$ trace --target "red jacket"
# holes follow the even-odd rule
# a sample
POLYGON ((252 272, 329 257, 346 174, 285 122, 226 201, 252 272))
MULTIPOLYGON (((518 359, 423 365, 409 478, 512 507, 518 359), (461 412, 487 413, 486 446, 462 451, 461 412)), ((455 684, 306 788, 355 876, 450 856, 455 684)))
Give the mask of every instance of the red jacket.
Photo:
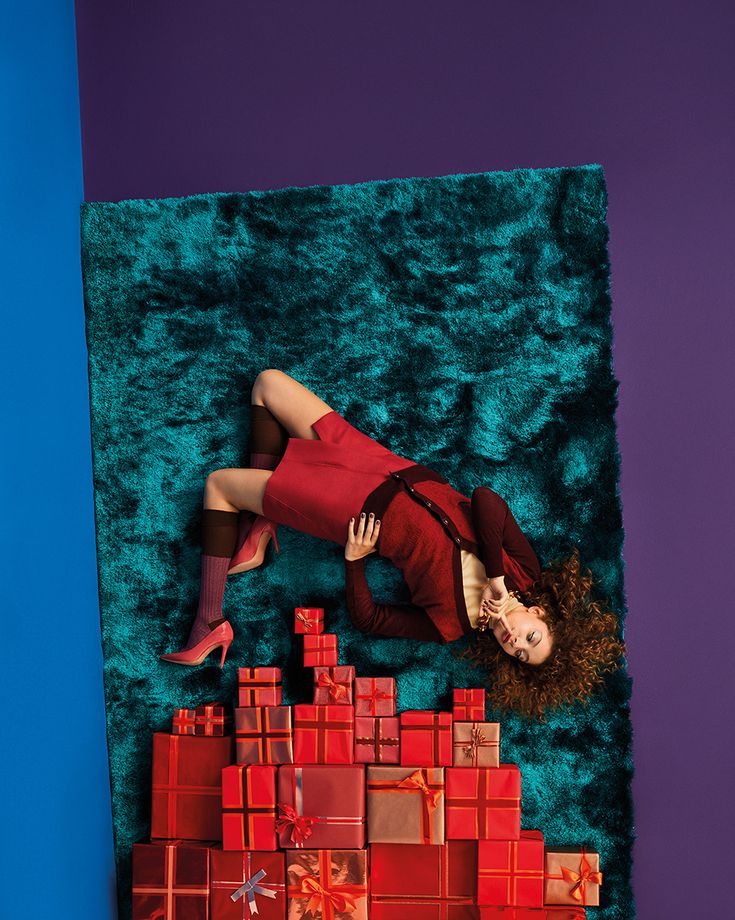
POLYGON ((363 559, 345 562, 347 605, 355 626, 371 633, 445 642, 452 641, 471 631, 462 584, 461 550, 465 549, 482 559, 489 577, 504 575, 508 590, 528 588, 541 574, 538 560, 503 499, 487 487, 475 488, 471 500, 454 489, 444 477, 419 463, 391 473, 391 477, 368 496, 361 511, 372 512, 382 521, 376 547, 377 554, 389 560, 400 569, 411 594, 412 604, 374 604, 366 578, 363 559))

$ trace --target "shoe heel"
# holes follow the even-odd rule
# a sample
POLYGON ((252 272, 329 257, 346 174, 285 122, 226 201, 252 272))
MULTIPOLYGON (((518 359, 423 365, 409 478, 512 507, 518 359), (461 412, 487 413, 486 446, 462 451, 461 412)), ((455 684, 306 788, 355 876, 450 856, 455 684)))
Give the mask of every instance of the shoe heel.
POLYGON ((220 667, 222 669, 224 665, 226 657, 229 647, 232 641, 230 640, 222 644, 222 649, 220 667))
POLYGON ((276 526, 278 525, 273 525, 273 528, 271 532, 272 539, 277 553, 281 552, 280 551, 276 534, 276 526))

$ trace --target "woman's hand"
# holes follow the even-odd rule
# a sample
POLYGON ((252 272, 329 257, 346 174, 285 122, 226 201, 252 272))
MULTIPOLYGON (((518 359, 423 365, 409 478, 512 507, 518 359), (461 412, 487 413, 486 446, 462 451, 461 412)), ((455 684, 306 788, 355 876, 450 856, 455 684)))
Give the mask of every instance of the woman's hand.
POLYGON ((345 559, 352 561, 362 558, 367 555, 377 551, 375 547, 380 531, 380 520, 375 520, 374 515, 370 513, 368 519, 363 512, 360 516, 360 520, 356 533, 353 526, 355 519, 351 517, 348 527, 348 536, 345 548, 345 559))
POLYGON ((511 632, 506 617, 509 610, 515 606, 514 600, 507 592, 503 575, 489 580, 483 591, 480 607, 481 619, 487 621, 493 629, 501 625, 505 631, 511 632))

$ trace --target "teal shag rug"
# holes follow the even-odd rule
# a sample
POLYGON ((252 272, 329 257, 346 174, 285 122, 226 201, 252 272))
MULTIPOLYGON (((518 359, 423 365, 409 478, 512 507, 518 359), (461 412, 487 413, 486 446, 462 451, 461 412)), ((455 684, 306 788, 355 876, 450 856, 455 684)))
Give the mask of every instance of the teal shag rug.
MULTIPOLYGON (((281 368, 311 389, 356 426, 397 453, 438 471, 466 496, 478 485, 490 485, 507 500, 544 564, 577 543, 614 610, 624 615, 621 508, 615 421, 618 388, 612 369, 606 184, 601 165, 520 170, 112 203, 82 204, 82 254, 91 403, 93 467, 107 729, 121 920, 130 918, 131 846, 150 830, 151 732, 168 729, 173 708, 212 699, 235 700, 237 666, 278 665, 284 669, 284 703, 311 700, 311 687, 292 628, 294 606, 323 606, 340 643, 340 660, 364 675, 395 675, 400 708, 451 708, 451 687, 479 685, 481 674, 455 654, 465 640, 442 647, 405 640, 366 639, 351 626, 344 602, 342 548, 281 527, 281 555, 228 582, 224 608, 237 633, 223 674, 212 656, 210 665, 188 670, 159 662, 158 654, 183 645, 198 602, 200 509, 205 478, 214 468, 248 466, 249 397, 253 380, 265 367, 281 368)), ((558 711, 543 725, 500 713, 502 761, 519 763, 523 777, 523 827, 542 829, 549 844, 585 844, 599 851, 604 875, 603 906, 589 912, 605 920, 631 920, 634 914, 630 884, 632 842, 630 680, 623 669, 590 703, 558 711)), ((368 564, 369 580, 379 600, 408 601, 407 589, 388 561, 375 557, 368 564)))

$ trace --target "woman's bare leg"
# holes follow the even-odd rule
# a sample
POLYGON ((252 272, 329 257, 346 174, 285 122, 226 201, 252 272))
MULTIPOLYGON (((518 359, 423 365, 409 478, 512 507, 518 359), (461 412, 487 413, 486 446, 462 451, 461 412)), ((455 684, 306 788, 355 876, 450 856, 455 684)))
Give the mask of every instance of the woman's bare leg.
POLYGON ((209 474, 206 481, 204 491, 203 507, 228 511, 252 511, 259 515, 263 514, 263 498, 266 485, 272 474, 271 470, 244 468, 226 468, 216 470, 209 474))
POLYGON ((284 372, 274 368, 269 368, 259 373, 254 383, 251 394, 251 402, 266 407, 288 432, 291 437, 306 439, 319 439, 312 427, 313 423, 332 410, 330 406, 302 384, 284 372))

